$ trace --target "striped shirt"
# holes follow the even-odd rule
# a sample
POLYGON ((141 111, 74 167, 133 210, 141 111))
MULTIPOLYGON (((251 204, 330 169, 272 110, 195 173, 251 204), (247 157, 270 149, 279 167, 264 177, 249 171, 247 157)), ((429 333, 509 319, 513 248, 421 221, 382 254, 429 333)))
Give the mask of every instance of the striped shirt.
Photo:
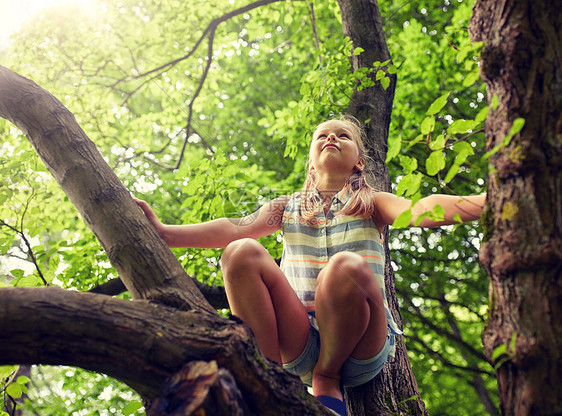
POLYGON ((353 252, 362 256, 370 266, 381 290, 389 328, 393 334, 402 334, 389 311, 385 290, 384 274, 385 256, 380 234, 372 218, 363 218, 346 215, 333 215, 343 209, 351 200, 352 192, 346 187, 333 197, 331 206, 326 215, 322 209, 309 224, 300 216, 301 192, 295 193, 288 202, 285 208, 282 221, 283 241, 283 252, 281 262, 281 268, 295 292, 309 313, 314 315, 314 301, 317 276, 335 254, 344 251, 353 252))

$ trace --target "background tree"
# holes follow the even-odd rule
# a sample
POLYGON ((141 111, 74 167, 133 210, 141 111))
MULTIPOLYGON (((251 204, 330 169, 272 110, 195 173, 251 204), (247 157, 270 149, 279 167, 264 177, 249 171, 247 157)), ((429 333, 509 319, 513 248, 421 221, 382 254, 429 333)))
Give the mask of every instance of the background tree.
MULTIPOLYGON (((439 190, 450 172, 460 167, 459 175, 447 181, 446 192, 481 192, 482 161, 449 137, 457 135, 477 153, 483 149, 482 136, 454 121, 474 118, 484 104, 477 80, 476 53, 465 33, 471 5, 463 3, 436 2, 437 10, 414 2, 404 5, 381 2, 385 33, 395 68, 386 64, 351 72, 348 58, 366 55, 343 38, 339 6, 334 2, 270 4, 222 19, 224 6, 220 1, 194 5, 122 2, 97 13, 55 9, 30 24, 17 36, 13 51, 2 60, 51 90, 68 105, 126 186, 138 195, 143 194, 167 222, 193 222, 224 215, 240 215, 253 211, 263 200, 301 187, 307 135, 314 124, 349 107, 349 98, 361 88, 369 89, 371 74, 378 89, 397 67, 399 72, 387 160, 399 194, 418 182, 421 193, 439 190), (440 163, 437 150, 447 146, 437 138, 453 126, 446 145, 457 144, 445 154, 445 170, 425 162, 429 155, 440 163), (425 115, 433 101, 446 94, 444 106, 425 115), (212 61, 209 57, 209 36, 198 42, 204 32, 213 35, 212 61), (214 15, 220 25, 208 25, 214 15), (464 156, 471 164, 456 163, 464 156)), ((433 413, 446 413, 452 404, 469 409, 466 414, 493 412, 494 383, 489 365, 482 359, 479 337, 485 313, 486 278, 475 261, 479 233, 462 225, 451 234, 441 231, 422 235, 414 230, 396 230, 390 238, 399 291, 405 295, 402 309, 412 364, 418 377, 422 396, 433 413)), ((38 263, 35 270, 9 272, 6 283, 22 286, 42 284, 38 269, 48 283, 88 290, 116 276, 100 246, 76 216, 71 205, 44 172, 18 131, 6 125, 13 133, 2 148, 4 184, 1 191, 4 225, 2 248, 9 254, 27 258, 33 252, 38 263), (29 169, 40 172, 29 178, 29 169), (24 235, 31 245, 21 243, 24 235)), ((188 273, 209 284, 220 284, 219 252, 208 250, 174 250, 188 273)), ((277 238, 262 240, 274 255, 281 255, 277 238)), ((45 403, 46 399, 35 396, 35 403, 45 403)))
POLYGON ((485 43, 482 53, 482 72, 493 106, 486 124, 487 145, 493 169, 490 175, 485 241, 481 253, 481 260, 491 276, 491 296, 492 310, 483 337, 486 353, 497 369, 502 413, 507 414, 559 414, 562 410, 560 379, 562 330, 554 317, 559 316, 562 307, 560 284, 562 276, 562 203, 560 197, 562 190, 561 152, 562 146, 562 74, 561 50, 562 17, 558 11, 559 2, 525 2, 507 1, 500 3, 483 1, 476 4, 470 26, 472 38, 485 43))

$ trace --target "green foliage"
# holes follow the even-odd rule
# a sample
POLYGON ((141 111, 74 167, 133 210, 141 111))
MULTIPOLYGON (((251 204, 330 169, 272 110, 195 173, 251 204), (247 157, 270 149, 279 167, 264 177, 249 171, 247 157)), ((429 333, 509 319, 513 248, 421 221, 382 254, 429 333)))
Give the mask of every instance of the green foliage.
MULTIPOLYGON (((10 384, 14 384, 12 378, 18 369, 18 366, 0 366, 0 416, 8 415, 1 410, 4 409, 7 404, 7 401, 11 400, 12 395, 13 391, 8 391, 14 389, 10 384)), ((20 393, 18 397, 22 396, 20 393)))
MULTIPOLYGON (((275 197, 301 188, 311 132, 316 123, 345 112, 354 89, 370 88, 376 81, 386 88, 391 74, 398 74, 387 157, 395 193, 416 200, 429 193, 444 192, 458 195, 483 192, 487 171, 482 125, 488 112, 484 89, 477 75, 480 45, 471 43, 466 30, 473 1, 396 2, 380 1, 392 62, 377 62, 352 74, 348 58, 364 52, 343 35, 337 1, 313 1, 316 26, 313 32, 309 2, 280 2, 240 14, 220 24, 214 33, 212 60, 207 72, 208 37, 196 48, 197 43, 210 21, 247 3, 212 0, 200 2, 125 1, 97 3, 87 12, 77 6, 54 7, 31 19, 14 38, 14 46, 2 54, 3 65, 31 78, 64 102, 131 192, 149 202, 163 222, 176 224, 247 215, 275 197), (148 75, 138 77, 173 60, 178 61, 148 75)), ((397 219, 390 241, 410 360, 430 414, 485 414, 474 387, 475 368, 493 400, 497 401, 492 370, 482 357, 480 337, 487 310, 487 278, 476 260, 481 231, 473 225, 433 230, 401 229, 412 221, 409 210, 397 219)), ((0 221, 0 285, 43 285, 40 275, 50 284, 85 291, 117 276, 99 244, 44 167, 21 132, 0 119, 3 143, 0 147, 0 221)), ((41 368, 32 374, 25 409, 43 414, 141 414, 140 402, 127 388, 106 377, 72 369, 41 368), (56 394, 44 394, 56 385, 56 394)), ((221 285, 220 250, 173 249, 188 273, 209 284, 221 285)), ((274 235, 261 240, 274 257, 281 257, 280 236, 274 235)), ((518 120, 502 145, 507 146, 523 126, 518 120)), ((497 97, 491 97, 490 111, 497 109, 497 97)))
POLYGON ((106 376, 89 372, 79 369, 64 367, 52 367, 40 366, 32 368, 30 388, 24 406, 25 410, 34 414, 49 415, 76 415, 80 414, 96 416, 107 415, 144 415, 144 409, 138 395, 126 386, 106 376))
POLYGON ((494 370, 497 370, 502 365, 506 362, 514 358, 516 353, 516 347, 517 331, 514 331, 510 340, 509 345, 501 344, 494 349, 491 356, 491 360, 494 365, 494 370))

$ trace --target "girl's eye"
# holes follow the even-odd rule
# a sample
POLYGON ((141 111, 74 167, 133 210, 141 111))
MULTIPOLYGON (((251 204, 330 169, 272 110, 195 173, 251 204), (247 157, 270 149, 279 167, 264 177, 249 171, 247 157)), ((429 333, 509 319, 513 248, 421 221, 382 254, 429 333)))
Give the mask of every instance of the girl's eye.
POLYGON ((349 139, 349 136, 346 134, 341 134, 340 137, 342 138, 349 139))
POLYGON ((327 137, 327 135, 325 134, 320 134, 317 138, 319 139, 323 139, 327 137))

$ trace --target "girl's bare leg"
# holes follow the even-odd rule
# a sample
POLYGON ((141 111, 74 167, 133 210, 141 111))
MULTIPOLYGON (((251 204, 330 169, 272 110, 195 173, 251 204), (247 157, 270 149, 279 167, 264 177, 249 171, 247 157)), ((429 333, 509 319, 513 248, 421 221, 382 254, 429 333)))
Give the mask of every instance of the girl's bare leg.
POLYGON ((223 254, 221 262, 227 297, 233 314, 241 318, 253 330, 260 350, 266 357, 279 363, 292 361, 301 353, 307 343, 309 332, 309 322, 306 310, 292 289, 283 273, 264 247, 256 241, 251 239, 244 239, 235 241, 228 245, 223 254))
POLYGON ((313 373, 313 391, 316 396, 325 395, 341 399, 340 382, 340 371, 344 363, 349 356, 359 359, 367 359, 376 355, 383 348, 387 335, 387 322, 380 288, 368 263, 360 256, 354 253, 342 252, 333 257, 328 265, 318 276, 318 285, 315 298, 317 319, 319 328, 321 343, 320 357, 313 373))

